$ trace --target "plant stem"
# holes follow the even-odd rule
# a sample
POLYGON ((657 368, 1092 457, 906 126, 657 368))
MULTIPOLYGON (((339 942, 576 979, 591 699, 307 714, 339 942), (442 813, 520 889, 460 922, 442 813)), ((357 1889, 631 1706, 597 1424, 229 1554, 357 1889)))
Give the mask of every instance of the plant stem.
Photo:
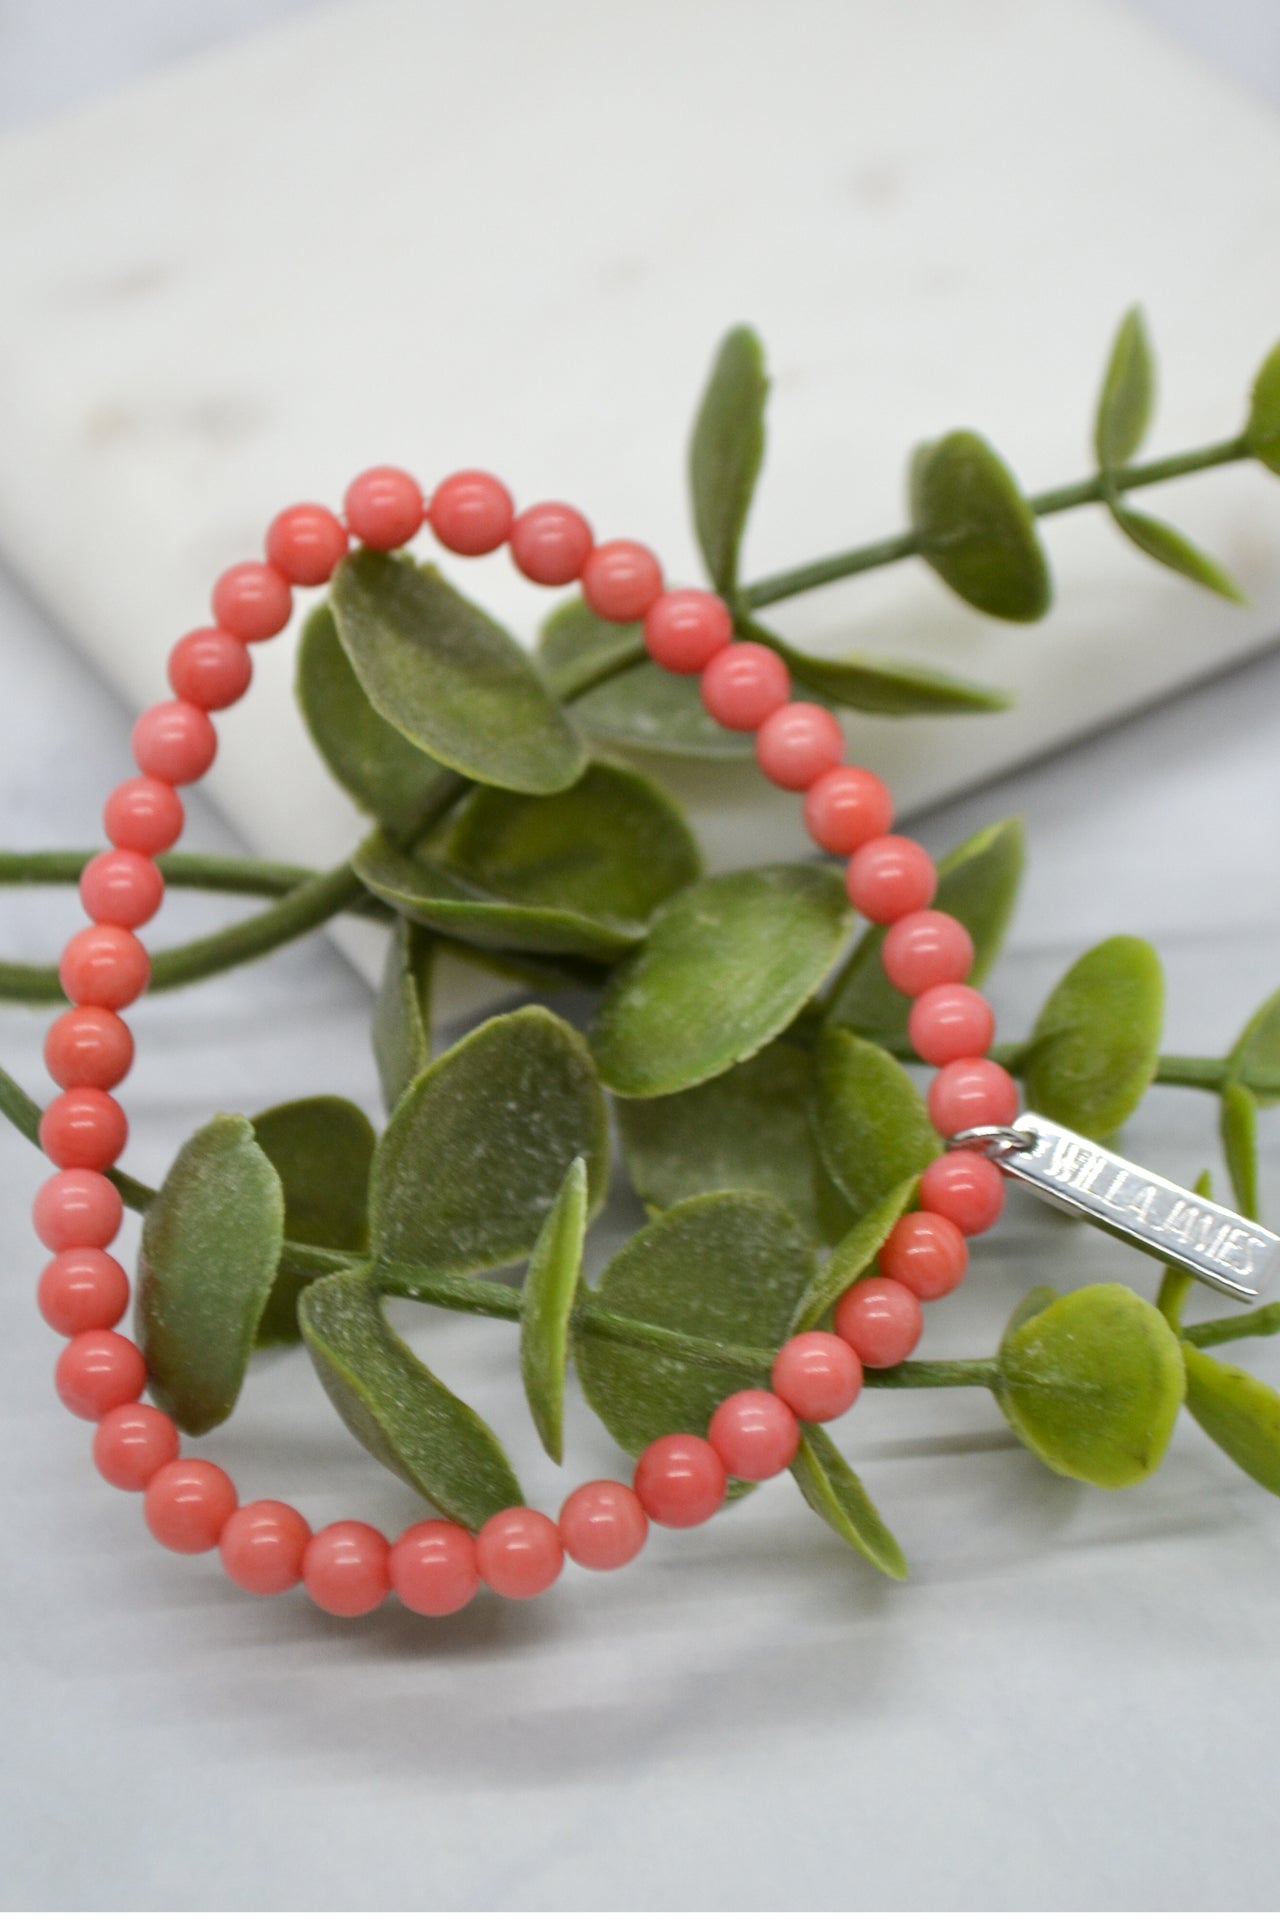
POLYGON ((1156 1079, 1162 1084, 1220 1092, 1228 1081, 1237 1078, 1253 1092, 1264 1097, 1280 1094, 1280 1069, 1255 1068, 1238 1075, 1229 1060, 1203 1056, 1164 1055, 1159 1058, 1156 1079))
MULTIPOLYGON (((610 1312, 587 1295, 579 1298, 570 1318, 576 1332, 703 1365, 752 1372, 766 1378, 776 1357, 774 1351, 692 1335, 610 1312)), ((519 1322, 522 1312, 523 1292, 509 1283, 482 1278, 436 1275, 418 1269, 380 1265, 376 1273, 379 1293, 487 1317, 519 1322)), ((912 1387, 989 1386, 995 1378, 995 1359, 909 1363, 883 1372, 867 1371, 867 1386, 912 1387)), ((353 1253, 342 1264, 354 1264, 362 1257, 353 1253)), ((304 1257, 314 1250, 296 1249, 304 1257)))
POLYGON ((157 1194, 157 1190, 138 1180, 118 1167, 107 1170, 107 1177, 115 1186, 126 1208, 141 1214, 145 1212, 157 1194))
POLYGON ((864 1374, 864 1386, 889 1388, 912 1388, 978 1386, 993 1389, 1000 1374, 996 1356, 946 1361, 908 1361, 884 1370, 868 1369, 864 1374))
MULTIPOLYGON (((383 915, 385 909, 366 892, 349 859, 329 870, 310 872, 271 906, 217 932, 152 955, 149 991, 165 991, 189 984, 260 957, 319 927, 339 912, 383 915)), ((0 961, 0 998, 40 1004, 64 1000, 57 969, 0 961)), ((449 772, 437 778, 408 837, 416 840, 449 810, 471 783, 449 772)), ((186 856, 188 868, 203 861, 206 856, 186 856)), ((273 868, 273 863, 245 862, 245 866, 273 868)))
MULTIPOLYGON (((354 909, 365 891, 348 861, 339 866, 314 876, 281 897, 274 905, 215 933, 152 955, 149 991, 163 991, 186 985, 262 956, 323 924, 336 913, 354 909)), ((0 999, 45 1004, 65 1000, 56 967, 0 962, 0 999)))
POLYGON ((591 691, 646 660, 648 656, 642 638, 620 627, 613 645, 596 653, 588 653, 578 660, 568 663, 548 676, 554 695, 566 704, 571 704, 591 691))
POLYGON ((1246 1313, 1220 1319, 1201 1322, 1181 1328, 1181 1337, 1196 1348, 1212 1347, 1245 1338, 1270 1336, 1280 1331, 1280 1301, 1275 1301, 1246 1313))
MULTIPOLYGON (((922 546, 917 534, 906 532, 777 573, 740 589, 739 599, 747 609, 761 608, 842 579, 873 570, 919 554, 922 546)), ((1243 435, 1125 469, 1109 478, 1110 490, 1122 493, 1157 484, 1184 475, 1254 457, 1243 435)), ((1035 516, 1046 517, 1084 505, 1101 503, 1108 495, 1101 475, 1029 496, 1028 503, 1035 516)))
MULTIPOLYGON (((318 869, 240 856, 193 853, 170 853, 159 856, 156 862, 168 888, 201 890, 206 892, 279 898, 320 877, 318 869)), ((77 885, 85 865, 98 850, 39 850, 26 852, 0 852, 0 885, 77 885)), ((369 901, 356 904, 355 910, 385 917, 388 912, 380 902, 369 901)))
POLYGON ((39 1125, 41 1110, 37 1104, 9 1074, 0 1067, 0 1112, 34 1145, 39 1145, 39 1125))
MULTIPOLYGON (((773 1351, 695 1336, 609 1312, 587 1295, 579 1298, 570 1319, 577 1332, 700 1364, 768 1375, 775 1357, 773 1351)), ((480 1316, 518 1322, 522 1313, 523 1291, 510 1283, 477 1276, 450 1276, 397 1265, 378 1266, 379 1293, 480 1316)), ((909 1361, 887 1370, 868 1369, 863 1380, 867 1387, 893 1389, 976 1386, 993 1388, 999 1375, 996 1357, 943 1361, 909 1361)), ((1197 1347, 1209 1347, 1240 1339, 1280 1333, 1280 1301, 1244 1314, 1183 1328, 1182 1337, 1197 1347)), ((291 1273, 319 1277, 368 1264, 367 1251, 326 1248, 285 1240, 280 1264, 291 1273)), ((0 1112, 37 1146, 40 1108, 18 1083, 0 1067, 0 1112)), ((142 1213, 154 1198, 156 1190, 116 1167, 108 1172, 126 1206, 142 1213)))
MULTIPOLYGON (((1230 1080, 1238 1079, 1242 1085, 1263 1098, 1280 1096, 1280 1069, 1253 1068, 1237 1074, 1228 1058, 1169 1054, 1158 1057, 1154 1080, 1155 1084, 1217 1092, 1230 1080)), ((1024 1073, 1035 1041, 1001 1043, 990 1049, 990 1057, 1018 1078, 1024 1073)), ((910 1046, 900 1042, 890 1042, 886 1050, 905 1064, 922 1065, 920 1057, 910 1046)))

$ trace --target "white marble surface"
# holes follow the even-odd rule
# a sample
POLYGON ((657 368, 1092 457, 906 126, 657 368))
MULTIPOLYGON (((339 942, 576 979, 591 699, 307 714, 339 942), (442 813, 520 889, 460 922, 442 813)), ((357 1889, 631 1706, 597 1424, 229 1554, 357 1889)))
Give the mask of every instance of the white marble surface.
MULTIPOLYGON (((842 1434, 913 1560, 913 1583, 889 1590, 827 1538, 784 1484, 767 1490, 698 1538, 661 1538, 631 1574, 603 1583, 579 1575, 527 1611, 495 1603, 435 1628, 392 1611, 353 1626, 318 1619, 300 1600, 260 1603, 229 1594, 212 1564, 169 1561, 145 1537, 135 1503, 94 1483, 84 1429, 55 1409, 47 1380, 58 1344, 28 1306, 40 1253, 26 1220, 38 1159, 14 1138, 0 1144, 0 1239, 10 1280, 0 1466, 5 1558, 0 1645, 0 1891, 9 1907, 344 1908, 1273 1908, 1280 1509, 1184 1425, 1157 1480, 1111 1496, 1052 1480, 1013 1445, 981 1395, 867 1396, 842 1434)), ((1169 1047, 1216 1052, 1280 976, 1280 658, 1270 657, 919 821, 935 850, 1004 811, 1026 814, 1033 854, 1028 889, 993 991, 1006 1033, 1022 1032, 1049 982, 1085 943, 1122 928, 1154 938, 1169 966, 1169 1047)), ((130 1164, 150 1178, 208 1110, 334 1088, 374 1105, 365 988, 320 940, 254 970, 141 1008, 130 1164)), ((92 837, 101 795, 127 764, 128 713, 12 581, 0 583, 0 809, 6 845, 76 844, 92 837)), ((209 1445, 252 1495, 275 1490, 324 1520, 351 1503, 392 1526, 413 1511, 409 1496, 365 1464, 296 1360, 256 1373, 239 1420, 209 1445)), ((931 1316, 932 1352, 986 1351, 1009 1306, 1032 1281, 1149 1276, 1133 1256, 1032 1209, 1013 1204, 963 1293, 931 1316)), ((554 1500, 562 1477, 539 1464, 513 1375, 509 1329, 423 1319, 433 1358, 509 1437, 535 1499, 554 1500)), ((1216 1156, 1211 1113, 1197 1095, 1154 1096, 1131 1147, 1184 1179, 1216 1156)), ((29 958, 50 954, 75 918, 67 896, 0 895, 0 949, 29 958)), ((39 1093, 40 1016, 2 1009, 0 1060, 39 1093)), ((614 1451, 580 1412, 569 1434, 574 1470, 614 1466, 614 1451)), ((192 845, 234 844, 205 805, 194 804, 192 845)), ((166 939, 209 920, 189 901, 165 907, 166 939)), ((1266 1209, 1277 1201, 1276 1117, 1265 1119, 1266 1209)), ((1246 1363, 1280 1382, 1280 1352, 1235 1350, 1246 1363)))

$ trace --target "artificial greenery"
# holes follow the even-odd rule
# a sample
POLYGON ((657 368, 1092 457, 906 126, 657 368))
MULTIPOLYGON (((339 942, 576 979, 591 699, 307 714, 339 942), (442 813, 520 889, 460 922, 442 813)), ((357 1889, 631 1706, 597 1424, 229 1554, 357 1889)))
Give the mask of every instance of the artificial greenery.
MULTIPOLYGON (((402 1298, 519 1323, 519 1367, 541 1443, 559 1461, 570 1363, 589 1405, 628 1453, 670 1429, 701 1430, 724 1393, 763 1382, 788 1333, 825 1324, 842 1290, 867 1271, 938 1146, 913 1069, 904 998, 883 977, 878 929, 855 927, 835 865, 817 860, 707 877, 681 807, 643 760, 649 750, 718 762, 751 748, 707 721, 695 686, 648 663, 638 628, 609 626, 572 595, 547 620, 535 659, 430 566, 363 550, 344 561, 300 638, 296 692, 322 760, 372 824, 350 859, 328 873, 220 856, 168 854, 159 861, 168 885, 258 896, 269 904, 218 932, 153 956, 153 989, 177 988, 270 951, 346 912, 384 923, 390 935, 371 1036, 389 1117, 382 1134, 340 1097, 298 1100, 253 1117, 217 1114, 185 1143, 158 1193, 117 1168, 111 1178, 144 1218, 137 1319, 156 1398, 193 1434, 230 1416, 255 1347, 299 1341, 353 1436, 441 1512, 474 1526, 522 1496, 498 1437, 392 1330, 381 1303, 402 1298), (571 985, 586 1033, 532 999, 432 1055, 432 968, 444 951, 545 993, 571 985), (588 1286, 583 1251, 610 1174, 610 1108, 623 1170, 650 1217, 588 1286)), ((1259 372, 1243 431, 1210 446, 1136 465, 1154 407, 1154 357, 1136 309, 1119 326, 1098 400, 1091 477, 1030 498, 990 443, 969 429, 944 433, 910 459, 908 532, 744 584, 741 554, 764 455, 768 383, 762 345, 745 327, 718 349, 689 449, 693 520, 710 581, 730 604, 739 633, 780 651, 799 689, 839 711, 982 716, 1007 699, 923 661, 811 657, 759 619, 763 609, 830 582, 915 557, 972 608, 1012 623, 1039 620, 1054 592, 1041 521, 1095 503, 1142 552, 1211 592, 1240 597, 1220 565, 1130 502, 1142 487, 1241 459, 1280 471, 1280 347, 1259 372)), ((1130 1484, 1155 1470, 1183 1404, 1230 1458, 1263 1486, 1280 1493, 1280 1395, 1207 1349, 1280 1329, 1280 1305, 1183 1326, 1187 1276, 1167 1274, 1155 1307, 1116 1283, 1027 1294, 990 1358, 908 1363, 867 1377, 873 1388, 984 1388, 1023 1444, 1053 1470, 1104 1488, 1130 1484)), ((1256 1216, 1258 1110, 1280 1098, 1280 991, 1261 1007, 1223 1058, 1161 1055, 1161 963, 1147 943, 1119 934, 1079 957, 1051 993, 1026 1040, 994 1050, 1043 1112, 1096 1137, 1115 1133, 1156 1083, 1212 1093, 1236 1203, 1256 1216)), ((938 901, 971 931, 979 980, 998 955, 1025 860, 1020 823, 999 821, 942 860, 938 901)), ((902 1551, 830 1434, 807 1428, 792 1473, 807 1504, 849 1545, 891 1578, 906 1575, 902 1551)), ((89 855, 79 851, 0 855, 0 884, 71 884, 89 855)), ((43 1004, 61 998, 54 968, 0 963, 0 997, 43 1004)), ((34 1140, 37 1105, 0 1073, 0 1108, 34 1140)))

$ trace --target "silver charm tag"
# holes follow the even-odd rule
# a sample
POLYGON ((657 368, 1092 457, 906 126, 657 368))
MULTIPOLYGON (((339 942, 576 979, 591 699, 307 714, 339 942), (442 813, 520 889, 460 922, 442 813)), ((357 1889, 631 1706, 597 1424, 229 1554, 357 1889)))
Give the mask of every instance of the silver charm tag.
POLYGON ((1004 1172, 1062 1210, 1085 1217, 1094 1224, 1239 1300, 1254 1301, 1280 1278, 1280 1237, 1258 1224, 1121 1157, 1103 1146, 1034 1112, 1024 1112, 1007 1128, 975 1128, 954 1136, 948 1145, 984 1148, 1004 1172))

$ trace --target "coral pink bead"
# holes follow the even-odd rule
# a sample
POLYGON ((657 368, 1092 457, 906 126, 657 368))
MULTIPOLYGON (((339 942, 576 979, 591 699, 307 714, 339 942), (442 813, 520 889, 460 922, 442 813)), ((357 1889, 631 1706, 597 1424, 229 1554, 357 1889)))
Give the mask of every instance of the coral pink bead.
POLYGON ((507 1598, 520 1599, 534 1597, 551 1586, 562 1571, 564 1552, 556 1524, 546 1515, 531 1509, 516 1507, 495 1514, 481 1527, 475 1542, 478 1572, 487 1586, 507 1598))
POLYGON ((172 1420, 156 1407, 138 1402, 128 1402, 114 1407, 105 1414, 95 1431, 92 1446, 93 1460, 99 1473, 110 1485, 124 1491, 142 1492, 157 1471, 177 1459, 180 1447, 179 1433, 172 1420))
POLYGON ((151 858, 128 849, 115 848, 96 855, 85 866, 78 884, 81 900, 90 919, 133 929, 151 919, 161 904, 164 892, 163 876, 151 858))
POLYGON ((419 1523, 408 1528, 391 1547, 389 1565, 391 1581, 397 1597, 412 1611, 429 1617, 443 1617, 459 1611, 473 1599, 479 1584, 475 1543, 466 1529, 450 1521, 436 1520, 419 1523))
POLYGON ((648 548, 636 542, 618 539, 595 546, 584 566, 582 576, 584 598, 591 609, 604 619, 622 623, 642 620, 662 591, 663 579, 660 564, 648 548))
POLYGON ((770 1375, 774 1391, 801 1421, 823 1424, 840 1416, 853 1405, 862 1387, 862 1368, 856 1352, 843 1339, 820 1330, 792 1336, 779 1350, 770 1375))
POLYGON ((184 824, 184 809, 179 795, 166 783, 144 776, 134 776, 120 783, 109 796, 104 808, 104 827, 108 838, 114 846, 152 855, 165 851, 180 837, 184 824))
POLYGON ((799 1427, 793 1410, 775 1393, 747 1388, 728 1397, 716 1408, 709 1426, 709 1440, 731 1476, 754 1481, 770 1478, 786 1469, 796 1454, 800 1438, 799 1427))
POLYGON ((56 1332, 68 1336, 115 1326, 124 1313, 129 1301, 129 1283, 122 1265, 99 1247, 75 1247, 57 1254, 44 1268, 37 1288, 37 1304, 44 1319, 56 1332))
POLYGON ((101 1172, 114 1165, 128 1138, 128 1123, 122 1107, 109 1093, 92 1087, 79 1087, 62 1092, 53 1099, 42 1115, 39 1130, 40 1145, 47 1156, 58 1168, 92 1168, 101 1172))
POLYGON ((644 619, 644 644, 653 661, 670 672, 687 675, 701 673, 713 657, 733 639, 733 624, 729 608, 719 595, 700 589, 678 589, 661 593, 649 608, 644 619))
POLYGON ((283 510, 271 522, 265 542, 267 559, 275 569, 294 585, 310 587, 326 583, 348 549, 348 533, 337 516, 324 506, 313 503, 299 503, 283 510))
POLYGON ((991 1159, 982 1153, 959 1149, 942 1154, 927 1167, 920 1180, 920 1197, 923 1208, 949 1220, 968 1238, 990 1229, 1000 1215, 1005 1199, 1005 1179, 991 1159))
POLYGON ((66 1408, 80 1418, 97 1421, 113 1408, 137 1400, 146 1387, 146 1366, 141 1352, 131 1340, 108 1329, 80 1332, 71 1339, 59 1357, 55 1371, 55 1389, 66 1408))
POLYGON ((984 1054, 992 1044, 995 1032, 994 1014, 985 997, 974 988, 958 983, 947 983, 926 989, 916 1000, 909 1017, 908 1028, 911 1044, 923 1060, 935 1066, 942 1066, 954 1060, 984 1054))
POLYGON ((375 1610, 390 1592, 389 1545, 383 1533, 360 1521, 349 1520, 332 1523, 314 1534, 304 1550, 301 1574, 309 1596, 323 1611, 342 1617, 355 1617, 375 1610))
POLYGON ((951 1062, 938 1071, 928 1091, 927 1100, 930 1117, 936 1130, 946 1139, 972 1126, 985 1125, 1008 1126, 1016 1117, 1020 1103, 1016 1085, 1005 1069, 995 1062, 975 1057, 951 1062))
POLYGON ((480 471, 463 471, 447 477, 434 491, 427 517, 436 537, 448 550, 467 556, 476 556, 493 552, 505 542, 513 526, 514 504, 506 487, 493 475, 480 471))
POLYGON ((878 1264, 883 1277, 900 1282, 920 1299, 929 1302, 952 1291, 961 1283, 968 1265, 968 1250, 962 1233, 950 1219, 925 1211, 907 1213, 896 1223, 880 1250, 878 1264))
POLYGON ((124 1207, 116 1187, 102 1173, 84 1169, 71 1169, 55 1173, 38 1189, 33 1206, 33 1220, 38 1237, 52 1253, 77 1248, 102 1248, 109 1244, 119 1230, 124 1207))
POLYGON ((614 1570, 636 1558, 648 1535, 648 1519, 633 1489, 611 1479, 587 1482, 568 1496, 559 1515, 559 1529, 565 1551, 574 1562, 590 1570, 614 1570))
POLYGON ((201 1459, 175 1460, 161 1467, 149 1478, 144 1495, 144 1516, 148 1528, 161 1545, 176 1553, 195 1554, 213 1550, 237 1506, 236 1490, 228 1475, 213 1463, 201 1459))
POLYGON ((126 1077, 133 1060, 134 1044, 130 1029, 118 1015, 106 1008, 87 1005, 66 1009, 51 1025, 44 1041, 44 1059, 51 1077, 62 1088, 95 1087, 108 1090, 126 1077))
POLYGON ((882 966, 892 985, 914 998, 935 986, 965 980, 974 964, 973 940, 964 925, 948 913, 928 908, 903 916, 886 933, 882 948, 882 966))
POLYGON ((390 465, 365 470, 351 482, 345 494, 344 506, 350 531, 367 546, 384 551, 402 546, 418 533, 426 516, 421 487, 411 474, 390 465))
POLYGON ((265 1498, 245 1505, 230 1514, 217 1541, 221 1563, 232 1582, 243 1590, 258 1595, 273 1595, 294 1587, 301 1578, 304 1554, 311 1537, 311 1529, 302 1515, 292 1505, 265 1498))
POLYGON ((578 579, 594 544, 594 535, 588 521, 571 506, 557 502, 544 502, 528 508, 513 521, 509 538, 510 550, 515 564, 526 577, 540 585, 561 586, 578 579))
POLYGON ((883 925, 928 906, 936 890, 937 876, 933 860, 917 842, 900 835, 883 835, 861 846, 849 860, 846 875, 847 892, 854 906, 866 919, 883 925))
POLYGON ((132 730, 131 743, 135 759, 142 773, 177 787, 199 780, 212 763, 217 751, 217 734, 205 710, 185 699, 156 703, 139 716, 132 730))
POLYGON ((207 711, 225 709, 240 699, 249 687, 253 671, 251 655, 242 641, 215 626, 190 631, 175 644, 169 655, 168 676, 170 685, 177 696, 207 711))
POLYGON ((809 701, 788 702, 765 719, 757 732, 755 752, 758 765, 769 780, 788 791, 802 791, 839 765, 844 751, 844 736, 838 720, 825 708, 809 701))
POLYGON ((753 641, 734 642, 717 653, 701 675, 701 697, 706 710, 717 723, 732 731, 753 732, 788 700, 791 679, 783 660, 773 649, 753 641))
POLYGON ((237 564, 226 570, 215 583, 211 602, 215 620, 221 628, 246 644, 270 639, 287 625, 292 611, 292 589, 284 575, 267 563, 252 561, 237 564))
POLYGON ((877 1369, 898 1365, 914 1350, 923 1330, 923 1312, 918 1297, 898 1281, 873 1277, 855 1283, 842 1296, 836 1308, 834 1323, 838 1337, 847 1342, 865 1367, 877 1369))
POLYGON ((146 989, 150 968, 146 950, 133 933, 122 927, 104 924, 83 928, 68 940, 60 961, 59 976, 62 987, 69 1000, 117 1010, 135 1000, 146 989))
POLYGON ((847 856, 870 840, 887 834, 893 819, 893 800, 884 782, 864 767, 834 766, 822 773, 810 786, 803 805, 806 829, 817 845, 830 853, 847 856))
POLYGON ((727 1477, 723 1461, 710 1442, 694 1435, 677 1433, 660 1437, 644 1449, 636 1463, 633 1487, 649 1519, 669 1528, 688 1528, 702 1523, 717 1513, 725 1497, 727 1477))

